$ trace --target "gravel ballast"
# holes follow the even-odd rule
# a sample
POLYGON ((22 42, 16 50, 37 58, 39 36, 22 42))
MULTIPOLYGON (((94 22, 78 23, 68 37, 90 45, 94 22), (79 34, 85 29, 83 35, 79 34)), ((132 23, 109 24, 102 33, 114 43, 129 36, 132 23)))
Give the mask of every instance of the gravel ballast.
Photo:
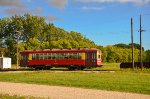
POLYGON ((71 87, 53 86, 44 85, 28 84, 18 83, 0 82, 0 93, 5 94, 15 95, 24 96, 45 97, 44 98, 50 97, 48 98, 53 99, 150 99, 150 95, 139 94, 131 93, 119 92, 109 91, 99 90, 91 89, 87 89, 71 87))

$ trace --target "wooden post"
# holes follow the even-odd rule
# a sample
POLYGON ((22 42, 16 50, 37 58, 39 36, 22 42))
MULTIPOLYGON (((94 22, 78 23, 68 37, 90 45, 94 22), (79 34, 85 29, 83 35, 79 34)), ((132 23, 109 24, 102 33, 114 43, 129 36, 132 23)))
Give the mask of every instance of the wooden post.
POLYGON ((134 71, 134 49, 133 36, 133 21, 131 17, 131 41, 132 53, 132 67, 134 71))
POLYGON ((142 22, 141 15, 140 16, 140 62, 141 70, 143 70, 142 55, 142 27, 141 26, 142 22))

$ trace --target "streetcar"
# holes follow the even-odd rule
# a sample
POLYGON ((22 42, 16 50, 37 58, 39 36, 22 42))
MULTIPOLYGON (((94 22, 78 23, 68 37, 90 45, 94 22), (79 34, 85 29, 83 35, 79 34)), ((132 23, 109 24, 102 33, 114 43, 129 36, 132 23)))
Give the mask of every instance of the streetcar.
POLYGON ((21 57, 20 62, 20 66, 23 67, 29 67, 37 69, 49 69, 53 67, 66 67, 71 70, 79 69, 82 70, 86 68, 90 68, 103 66, 102 65, 102 57, 101 59, 102 54, 101 50, 93 48, 80 48, 76 49, 53 49, 35 50, 27 50, 20 52, 21 57))

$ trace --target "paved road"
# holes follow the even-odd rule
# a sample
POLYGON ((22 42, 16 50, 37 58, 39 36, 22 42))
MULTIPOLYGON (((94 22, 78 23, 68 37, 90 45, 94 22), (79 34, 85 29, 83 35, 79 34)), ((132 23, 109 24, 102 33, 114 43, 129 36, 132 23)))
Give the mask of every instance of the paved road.
POLYGON ((150 99, 150 95, 137 94, 129 93, 118 92, 110 91, 99 90, 89 89, 78 88, 70 87, 52 86, 42 85, 30 84, 12 83, 4 82, 0 82, 0 93, 6 93, 12 95, 30 96, 39 97, 46 97, 44 98, 50 97, 52 99, 150 99))

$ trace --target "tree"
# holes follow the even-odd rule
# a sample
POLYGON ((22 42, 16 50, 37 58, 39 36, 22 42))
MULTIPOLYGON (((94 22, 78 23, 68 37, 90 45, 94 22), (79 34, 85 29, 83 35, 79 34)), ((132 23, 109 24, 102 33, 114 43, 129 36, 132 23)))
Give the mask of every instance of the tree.
POLYGON ((26 50, 31 50, 32 49, 37 50, 35 49, 40 49, 40 43, 37 38, 30 38, 28 42, 24 44, 26 45, 24 46, 26 50))
POLYGON ((44 18, 37 16, 32 16, 28 14, 25 14, 23 17, 23 23, 24 33, 23 31, 24 39, 23 40, 27 42, 28 42, 30 38, 38 38, 40 42, 40 40, 43 38, 40 38, 44 36, 42 36, 43 34, 43 32, 45 24, 46 24, 44 18))
POLYGON ((144 61, 146 62, 150 62, 150 50, 147 50, 144 52, 145 56, 144 61))
POLYGON ((43 36, 45 39, 43 39, 47 42, 49 42, 49 46, 51 49, 51 45, 50 47, 52 41, 55 41, 51 39, 54 37, 52 37, 53 35, 54 28, 55 28, 53 24, 50 23, 48 24, 44 27, 43 33, 44 31, 43 36))
POLYGON ((130 48, 131 46, 121 43, 117 44, 114 45, 114 46, 122 48, 130 48))
POLYGON ((79 43, 77 41, 73 40, 71 42, 70 40, 71 47, 74 48, 79 48, 79 43))
POLYGON ((64 39, 60 39, 59 41, 58 39, 59 44, 64 48, 72 48, 70 42, 69 44, 68 40, 64 39))
MULTIPOLYGON (((141 50, 140 49, 140 44, 134 43, 133 42, 134 48, 141 50)), ((144 51, 144 47, 142 47, 143 52, 144 51)), ((129 45, 131 46, 131 42, 129 45)))
POLYGON ((54 24, 50 23, 46 23, 45 19, 42 17, 37 16, 33 16, 29 14, 25 14, 22 16, 16 15, 9 18, 6 18, 0 19, 0 46, 6 48, 5 54, 9 57, 13 58, 13 63, 15 63, 16 57, 16 48, 19 48, 19 51, 34 49, 56 48, 79 48, 84 47, 88 48, 97 47, 97 46, 94 42, 90 40, 85 36, 78 32, 72 32, 74 31, 68 32, 61 28, 55 27, 54 24), (18 47, 16 46, 17 42, 19 42, 18 47))
POLYGON ((60 49, 64 47, 60 45, 58 41, 52 41, 50 46, 52 47, 50 48, 60 48, 60 49))

